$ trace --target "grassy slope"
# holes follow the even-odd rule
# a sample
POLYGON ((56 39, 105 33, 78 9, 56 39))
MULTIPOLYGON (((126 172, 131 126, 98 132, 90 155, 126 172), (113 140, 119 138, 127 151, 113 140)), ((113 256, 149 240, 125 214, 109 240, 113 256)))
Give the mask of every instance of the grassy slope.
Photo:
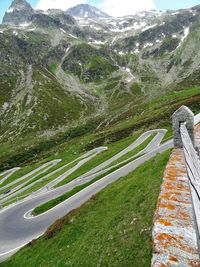
MULTIPOLYGON (((2 144, 0 147, 0 170, 2 170, 17 166, 25 166, 43 159, 46 158, 59 158, 55 155, 62 153, 64 157, 72 158, 77 156, 74 153, 78 154, 90 148, 109 144, 131 135, 134 132, 139 131, 141 133, 149 129, 154 129, 160 127, 169 129, 168 137, 172 135, 171 128, 171 116, 177 108, 184 104, 191 108, 195 113, 200 112, 199 104, 200 98, 200 87, 197 87, 171 93, 152 100, 139 100, 137 105, 131 105, 129 109, 125 112, 118 112, 118 117, 108 126, 94 132, 94 127, 99 124, 95 121, 91 121, 89 125, 80 136, 73 134, 73 138, 68 137, 68 131, 59 136, 43 140, 31 135, 26 137, 21 140, 17 140, 14 147, 12 143, 2 144)), ((79 127, 74 131, 78 133, 80 132, 79 127)))
MULTIPOLYGON (((35 209, 34 212, 35 215, 40 214, 52 208, 65 200, 76 193, 80 191, 84 188, 91 184, 100 179, 107 174, 110 173, 115 170, 124 165, 124 163, 123 162, 120 166, 112 168, 112 169, 103 174, 96 177, 96 178, 89 182, 80 186, 78 186, 69 192, 40 206, 35 209)), ((88 168, 88 163, 83 165, 85 166, 84 167, 75 172, 66 179, 61 182, 54 187, 57 187, 64 184, 65 184, 73 179, 74 179, 84 173, 83 169, 84 170, 86 171, 93 168, 91 167, 100 163, 99 161, 99 157, 97 156, 92 162, 92 166, 90 162, 89 166, 88 168)), ((113 166, 117 163, 119 163, 131 156, 135 155, 140 151, 145 148, 155 135, 148 137, 147 139, 144 143, 140 145, 132 151, 127 154, 111 164, 108 166, 113 166)), ((117 146, 112 146, 111 150, 115 148, 117 146)), ((102 155, 105 160, 105 154, 106 153, 102 154, 102 155)), ((120 145, 120 143, 124 144, 122 142, 118 142, 120 145)))
POLYGON ((64 266, 91 267, 95 266, 124 267, 124 266, 145 267, 150 266, 151 254, 151 225, 164 170, 169 157, 170 151, 161 154, 141 166, 129 175, 110 185, 100 193, 94 197, 82 207, 72 212, 61 220, 56 222, 46 233, 43 237, 24 248, 8 261, 4 263, 0 264, 1 267, 22 267, 43 266, 47 267, 64 266))
MULTIPOLYGON (((128 137, 108 145, 108 150, 101 153, 93 159, 86 163, 76 171, 68 177, 60 184, 64 184, 72 180, 78 176, 84 173, 103 162, 110 158, 114 155, 122 150, 132 143, 138 138, 140 134, 138 132, 128 137)), ((57 154, 52 158, 45 159, 45 162, 49 160, 57 158, 61 158, 62 160, 60 163, 43 174, 38 176, 33 180, 36 180, 49 173, 61 166, 65 165, 65 164, 70 162, 75 159, 82 154, 79 145, 77 145, 77 141, 76 139, 74 145, 71 144, 71 147, 66 151, 57 154)), ((26 196, 26 194, 30 193, 40 188, 63 173, 75 164, 70 165, 65 168, 61 171, 56 174, 52 175, 48 178, 34 185, 30 188, 20 194, 19 198, 26 196)), ((29 171, 35 168, 40 166, 38 163, 31 166, 24 167, 13 175, 7 180, 10 182, 16 180, 20 177, 19 174, 24 174, 29 171)), ((9 204, 16 200, 15 196, 14 199, 9 199, 4 205, 9 204)), ((0 187, 0 193, 2 192, 1 187, 8 182, 4 182, 0 187)), ((17 185, 14 185, 5 190, 11 189, 17 185)), ((138 152, 138 148, 136 148, 134 152, 138 152)), ((143 144, 139 148, 143 149, 143 144)), ((148 142, 143 143, 146 145, 149 143, 148 142)), ((150 139, 147 140, 150 141, 150 139)))
MULTIPOLYGON (((121 151, 136 140, 140 136, 139 132, 134 134, 128 137, 118 141, 109 145, 107 150, 94 157, 93 159, 86 163, 76 171, 70 175, 56 186, 56 187, 64 184, 85 173, 89 170, 110 158, 117 153, 121 151)), ((39 189, 57 177, 61 174, 65 172, 76 164, 71 164, 57 173, 52 175, 45 179, 37 183, 31 187, 24 191, 16 197, 16 196, 10 199, 3 204, 4 207, 16 201, 16 198, 21 199, 25 197, 29 194, 39 189)), ((44 173, 36 176, 30 183, 28 182, 25 186, 52 172, 53 171, 69 162, 71 157, 73 160, 73 155, 69 155, 66 151, 66 155, 58 154, 56 158, 62 158, 62 161, 58 164, 44 173)), ((61 202, 65 199, 84 188, 87 184, 76 188, 76 189, 62 196, 55 200, 49 201, 51 202, 46 204, 42 205, 41 210, 39 206, 39 212, 50 208, 61 202)), ((28 166, 21 169, 13 175, 6 181, 0 187, 0 194, 8 190, 13 188, 17 185, 21 183, 21 182, 8 187, 7 189, 1 190, 1 187, 9 182, 16 180, 20 177, 19 174, 23 174, 30 170, 34 169, 33 166, 37 167, 42 165, 38 164, 32 166, 28 166)), ((147 146, 148 143, 152 140, 155 135, 152 135, 143 143, 135 149, 127 154, 117 161, 110 165, 111 166, 134 155, 147 146)), ((44 162, 48 161, 46 158, 44 162)), ((98 180, 101 176, 96 178, 98 180)), ((79 156, 77 154, 76 158, 79 156)))
MULTIPOLYGON (((200 89, 198 87, 181 91, 173 92, 169 94, 150 101, 147 103, 142 102, 135 106, 131 107, 127 113, 121 114, 117 121, 115 121, 106 127, 102 127, 102 129, 94 131, 93 124, 78 127, 66 133, 62 136, 58 136, 57 139, 51 139, 32 147, 28 149, 24 149, 22 153, 17 153, 13 150, 23 149, 23 143, 17 144, 17 142, 15 147, 5 146, 0 147, 1 156, 0 161, 2 166, 10 165, 14 167, 21 165, 26 165, 12 177, 9 178, 9 181, 16 179, 20 174, 24 174, 45 162, 54 159, 60 158, 64 160, 58 165, 62 165, 76 158, 81 154, 90 149, 103 145, 108 146, 108 151, 101 153, 98 157, 84 165, 78 172, 79 174, 81 170, 86 171, 99 163, 104 161, 121 150, 134 141, 135 138, 148 129, 162 128, 166 128, 169 130, 164 140, 171 138, 172 134, 171 127, 171 116, 174 111, 183 104, 187 105, 196 113, 200 112, 199 104, 200 98, 200 89), (9 152, 13 155, 9 161, 5 155, 9 152)), ((49 181, 45 181, 28 190, 31 191, 37 189, 49 181)), ((31 144, 25 138, 23 141, 27 146, 31 144)), ((33 142, 33 140, 30 136, 30 140, 33 142)))

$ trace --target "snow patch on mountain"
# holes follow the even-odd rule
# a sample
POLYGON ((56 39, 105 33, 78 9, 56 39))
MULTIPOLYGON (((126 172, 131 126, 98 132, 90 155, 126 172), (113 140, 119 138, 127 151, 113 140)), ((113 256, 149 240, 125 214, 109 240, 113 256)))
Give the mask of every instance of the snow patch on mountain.
POLYGON ((120 28, 109 29, 113 32, 125 32, 133 30, 137 30, 147 25, 146 24, 144 21, 143 23, 139 24, 140 23, 136 23, 132 26, 128 26, 120 29, 120 28))
POLYGON ((23 23, 22 23, 19 25, 20 27, 25 28, 31 25, 31 22, 25 22, 23 23))
POLYGON ((79 39, 77 37, 69 33, 67 33, 69 36, 75 39, 79 39))
POLYGON ((102 30, 102 28, 91 25, 90 28, 94 28, 93 29, 98 31, 102 30))
POLYGON ((134 52, 136 54, 140 53, 140 50, 139 49, 135 49, 134 52))
POLYGON ((153 25, 148 26, 143 29, 142 32, 143 32, 149 29, 153 28, 157 26, 157 24, 153 24, 153 25))
POLYGON ((18 34, 18 33, 15 29, 13 32, 13 35, 17 36, 18 34))
POLYGON ((5 12, 8 13, 12 13, 17 9, 11 8, 10 8, 5 12))
POLYGON ((184 29, 184 35, 183 35, 179 44, 177 47, 178 48, 179 48, 187 37, 189 33, 190 29, 189 27, 188 27, 184 29))
POLYGON ((155 44, 152 43, 146 43, 143 48, 151 47, 155 44))
POLYGON ((102 45, 106 43, 107 43, 107 41, 103 42, 104 41, 94 40, 88 43, 91 44, 102 45))
POLYGON ((64 29, 60 28, 60 31, 64 33, 66 33, 66 31, 64 29))
POLYGON ((117 38, 117 36, 115 36, 112 41, 110 45, 113 45, 117 38))

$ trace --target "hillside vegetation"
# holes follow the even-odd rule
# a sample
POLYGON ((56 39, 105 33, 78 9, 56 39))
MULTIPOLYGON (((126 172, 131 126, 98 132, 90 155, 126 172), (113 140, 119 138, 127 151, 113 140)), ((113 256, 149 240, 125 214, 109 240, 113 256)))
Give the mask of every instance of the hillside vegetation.
MULTIPOLYGON (((157 156, 140 167, 126 177, 122 178, 117 182, 109 186, 80 208, 59 220, 48 229, 45 235, 38 240, 32 242, 6 262, 1 264, 0 266, 94 266, 134 266, 149 266, 151 257, 151 225, 164 170, 170 154, 170 150, 165 153, 157 156), (56 250, 60 252, 59 260, 57 255, 52 252, 56 250), (37 253, 38 257, 34 257, 37 253)), ((146 130, 158 128, 167 128, 168 132, 164 139, 167 140, 172 137, 171 126, 171 115, 180 105, 185 104, 189 106, 196 113, 200 112, 199 105, 199 88, 192 88, 185 91, 174 92, 166 96, 150 101, 145 113, 136 115, 132 118, 127 119, 127 114, 118 121, 114 122, 105 128, 97 130, 90 128, 82 132, 78 131, 81 136, 76 137, 76 131, 71 131, 71 137, 67 139, 54 141, 47 147, 35 156, 28 159, 31 162, 37 159, 37 164, 29 165, 25 163, 28 166, 21 169, 19 174, 16 173, 12 179, 17 179, 20 175, 24 174, 45 162, 52 159, 59 158, 63 158, 63 164, 76 158, 85 151, 101 145, 108 145, 108 151, 102 153, 86 164, 75 174, 68 178, 73 179, 82 173, 84 173, 122 150, 146 130), (162 109, 162 113, 157 111, 162 109), (42 157, 43 161, 38 161, 42 157), (52 156, 47 157, 48 153, 52 156)), ((60 199, 63 200, 77 192, 80 188, 76 188, 60 199)), ((46 205, 44 210, 49 209, 49 204, 46 205)), ((44 186, 44 181, 39 186, 44 186)))
POLYGON ((157 156, 137 169, 126 177, 122 178, 117 182, 109 186, 97 195, 79 209, 73 211, 65 217, 54 223, 46 232, 43 237, 29 244, 8 261, 0 264, 1 267, 14 267, 18 266, 22 267, 41 266, 53 267, 58 266, 66 266, 89 267, 98 266, 121 267, 125 266, 144 267, 150 266, 152 251, 151 233, 153 216, 156 205, 164 170, 170 154, 170 150, 162 154, 157 156))

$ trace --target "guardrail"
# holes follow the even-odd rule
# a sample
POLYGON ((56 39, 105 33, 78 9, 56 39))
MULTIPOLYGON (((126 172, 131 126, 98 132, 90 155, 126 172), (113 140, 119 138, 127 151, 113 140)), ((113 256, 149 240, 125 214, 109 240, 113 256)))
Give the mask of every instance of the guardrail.
POLYGON ((195 122, 199 119, 199 114, 194 120, 194 115, 190 109, 185 106, 180 107, 173 115, 173 120, 172 118, 173 123, 174 141, 174 148, 182 148, 184 152, 185 162, 186 164, 187 174, 189 181, 194 212, 194 220, 196 224, 197 234, 197 240, 200 248, 200 160, 195 147, 194 130, 194 126, 195 122))
POLYGON ((185 123, 181 123, 180 128, 181 139, 182 139, 184 153, 187 171, 190 186, 192 199, 193 204, 195 221, 197 226, 197 238, 199 245, 200 243, 200 160, 196 150, 195 149, 190 137, 185 123))
POLYGON ((200 159, 195 148, 194 129, 194 124, 198 122, 200 118, 200 114, 194 117, 193 113, 190 109, 185 106, 180 107, 173 115, 172 122, 173 122, 174 142, 174 148, 182 148, 184 152, 185 161, 189 183, 191 194, 191 198, 193 206, 194 214, 194 221, 196 225, 197 239, 198 245, 200 249, 200 159))

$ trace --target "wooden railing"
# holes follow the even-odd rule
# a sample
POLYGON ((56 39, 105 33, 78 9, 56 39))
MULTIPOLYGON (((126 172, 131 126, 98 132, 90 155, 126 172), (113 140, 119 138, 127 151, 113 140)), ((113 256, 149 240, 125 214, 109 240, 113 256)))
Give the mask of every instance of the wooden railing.
POLYGON ((200 160, 196 150, 195 149, 188 132, 186 125, 186 123, 181 123, 180 126, 180 133, 182 141, 187 170, 189 182, 190 184, 192 198, 194 211, 195 220, 197 228, 197 240, 200 245, 200 160))

